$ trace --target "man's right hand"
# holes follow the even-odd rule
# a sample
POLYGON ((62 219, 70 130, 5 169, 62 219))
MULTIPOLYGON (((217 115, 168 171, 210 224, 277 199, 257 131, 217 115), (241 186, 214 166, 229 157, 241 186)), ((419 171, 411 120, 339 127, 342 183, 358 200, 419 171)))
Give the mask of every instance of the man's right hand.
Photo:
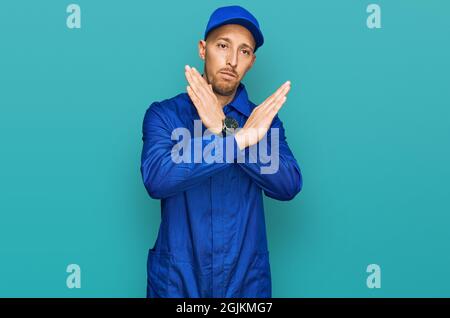
POLYGON ((291 85, 290 81, 288 81, 278 88, 276 92, 269 97, 261 104, 259 106, 255 107, 250 116, 247 120, 243 128, 239 130, 235 135, 236 142, 241 150, 251 146, 257 143, 262 139, 269 129, 274 118, 285 102, 288 96, 286 96, 290 89, 291 85))

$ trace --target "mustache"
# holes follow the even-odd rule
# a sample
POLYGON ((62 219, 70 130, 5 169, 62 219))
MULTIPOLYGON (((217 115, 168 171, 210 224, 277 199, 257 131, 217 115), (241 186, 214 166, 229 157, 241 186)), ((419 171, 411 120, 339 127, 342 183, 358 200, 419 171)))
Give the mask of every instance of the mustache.
POLYGON ((238 77, 238 74, 232 69, 224 68, 226 69, 222 69, 218 72, 220 73, 221 72, 227 72, 232 74, 236 77, 238 77))

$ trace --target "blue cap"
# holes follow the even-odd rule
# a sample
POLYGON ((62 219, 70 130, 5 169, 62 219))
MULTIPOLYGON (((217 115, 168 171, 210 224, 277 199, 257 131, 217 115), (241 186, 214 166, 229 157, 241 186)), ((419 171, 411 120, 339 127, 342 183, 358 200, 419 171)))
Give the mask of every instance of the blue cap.
POLYGON ((255 49, 256 53, 257 48, 263 45, 264 41, 264 38, 259 26, 257 19, 247 10, 239 6, 227 6, 225 7, 221 7, 215 10, 211 15, 205 31, 204 39, 206 39, 208 34, 214 29, 227 24, 238 24, 246 28, 250 31, 254 38, 256 44, 255 49))

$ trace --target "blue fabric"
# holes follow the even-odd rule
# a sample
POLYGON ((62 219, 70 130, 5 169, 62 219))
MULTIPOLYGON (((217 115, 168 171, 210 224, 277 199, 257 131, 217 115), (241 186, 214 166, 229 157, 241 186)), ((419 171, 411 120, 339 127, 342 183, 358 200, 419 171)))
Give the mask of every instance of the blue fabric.
MULTIPOLYGON (((170 139, 173 129, 179 127, 188 128, 194 137, 194 120, 200 119, 195 108, 186 92, 169 99, 154 103, 147 109, 143 124, 143 145, 141 163, 141 171, 144 184, 150 196, 161 201, 161 222, 155 246, 149 250, 147 266, 148 278, 147 297, 271 297, 271 276, 265 224, 262 192, 276 200, 290 200, 302 189, 302 177, 299 167, 286 141, 283 126, 277 115, 270 126, 279 128, 279 171, 273 174, 261 174, 260 168, 265 165, 259 160, 253 164, 247 160, 242 163, 206 163, 204 159, 199 163, 174 163, 170 153, 178 141, 170 139)), ((241 83, 232 102, 224 107, 224 113, 235 118, 242 128, 255 105, 248 98, 245 86, 241 83)), ((224 144, 232 144, 236 152, 232 158, 249 150, 240 151, 232 135, 223 138, 224 144)), ((200 141, 203 149, 222 137, 200 141)), ((207 157, 212 151, 205 151, 207 157)))
POLYGON ((205 30, 204 39, 206 39, 208 34, 214 29, 227 24, 237 24, 241 25, 249 30, 253 36, 255 43, 255 48, 254 52, 263 45, 264 41, 264 37, 260 28, 259 22, 257 20, 251 13, 244 8, 240 6, 228 6, 224 7, 221 7, 215 10, 211 15, 205 30))

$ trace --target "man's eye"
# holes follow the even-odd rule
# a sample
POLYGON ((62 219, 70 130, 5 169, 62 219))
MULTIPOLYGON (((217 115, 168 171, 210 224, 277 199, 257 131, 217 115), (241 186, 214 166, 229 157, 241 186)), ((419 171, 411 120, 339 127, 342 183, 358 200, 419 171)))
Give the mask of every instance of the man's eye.
POLYGON ((249 51, 244 49, 245 50, 242 50, 243 53, 247 55, 251 54, 250 53, 249 51))
POLYGON ((227 48, 227 45, 222 43, 220 43, 219 42, 218 47, 223 48, 227 48))

